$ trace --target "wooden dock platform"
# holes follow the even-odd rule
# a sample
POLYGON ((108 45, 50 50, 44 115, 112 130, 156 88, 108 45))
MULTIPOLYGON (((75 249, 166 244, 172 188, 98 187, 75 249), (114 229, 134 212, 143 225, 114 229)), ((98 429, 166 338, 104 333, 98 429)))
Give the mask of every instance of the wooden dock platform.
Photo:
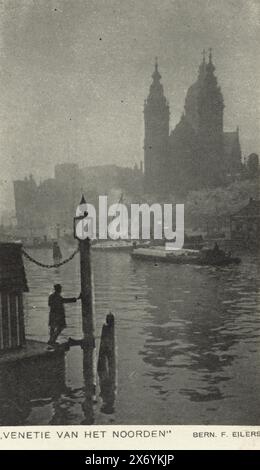
POLYGON ((28 340, 27 338, 26 344, 23 346, 14 350, 6 351, 0 354, 0 366, 12 363, 16 363, 20 361, 24 361, 40 359, 49 359, 64 354, 69 348, 68 342, 62 343, 54 349, 50 349, 47 343, 42 342, 33 340, 28 340))

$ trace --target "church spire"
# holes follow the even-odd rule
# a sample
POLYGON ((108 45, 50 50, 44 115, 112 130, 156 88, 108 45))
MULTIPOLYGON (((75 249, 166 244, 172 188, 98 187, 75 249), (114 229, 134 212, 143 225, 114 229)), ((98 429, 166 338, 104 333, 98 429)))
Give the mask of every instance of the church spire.
POLYGON ((145 190, 148 192, 161 192, 165 187, 165 181, 168 162, 168 149, 169 127, 169 106, 164 93, 163 86, 161 82, 161 75, 158 69, 158 60, 156 57, 152 80, 148 96, 144 104, 144 120, 145 128, 144 151, 144 164, 145 190))
POLYGON ((200 83, 202 82, 205 77, 206 69, 206 58, 205 60, 206 53, 205 49, 203 49, 202 54, 202 61, 199 67, 198 79, 200 83))
POLYGON ((223 113, 224 105, 222 93, 217 81, 217 78, 214 72, 215 68, 212 61, 212 49, 209 49, 209 58, 206 67, 206 71, 204 80, 198 96, 198 119, 199 117, 198 133, 202 148, 202 153, 205 165, 204 169, 205 173, 205 176, 211 184, 220 183, 224 177, 224 164, 223 157, 224 153, 223 146, 223 113))
POLYGON ((215 70, 215 68, 212 61, 212 48, 209 48, 209 61, 206 68, 207 68, 207 71, 211 72, 213 74, 215 70))
POLYGON ((147 102, 161 102, 162 105, 167 105, 167 101, 164 95, 163 85, 160 81, 162 77, 158 69, 158 59, 156 56, 155 61, 155 66, 154 71, 152 75, 153 80, 150 86, 150 91, 147 100, 147 102))
POLYGON ((156 55, 155 60, 155 69, 152 75, 152 77, 154 81, 158 81, 159 82, 161 78, 161 76, 158 69, 158 58, 156 55))
MULTIPOLYGON (((212 118, 216 119, 218 114, 219 114, 218 122, 223 132, 223 109, 224 107, 223 98, 220 87, 218 85, 217 78, 215 74, 215 67, 212 61, 212 50, 210 47, 209 52, 209 57, 208 62, 206 66, 206 70, 204 79, 203 86, 200 91, 199 98, 199 103, 200 113, 203 107, 206 116, 209 110, 212 118)), ((205 124, 209 125, 209 115, 205 119, 205 124)))

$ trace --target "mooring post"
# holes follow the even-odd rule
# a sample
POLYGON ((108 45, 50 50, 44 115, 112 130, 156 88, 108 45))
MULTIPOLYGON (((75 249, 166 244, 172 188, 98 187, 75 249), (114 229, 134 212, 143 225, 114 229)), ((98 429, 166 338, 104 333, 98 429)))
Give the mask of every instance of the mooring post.
POLYGON ((79 240, 80 260, 81 288, 82 321, 82 327, 84 339, 84 346, 95 348, 94 323, 93 298, 92 285, 91 259, 90 246, 90 239, 88 238, 85 240, 79 240))
POLYGON ((79 244, 80 256, 81 289, 82 319, 83 340, 82 344, 83 354, 83 372, 85 387, 85 399, 82 406, 84 412, 85 418, 82 424, 90 425, 94 423, 94 408, 93 408, 96 397, 96 380, 95 371, 96 367, 95 344, 95 332, 94 317, 92 281, 91 260, 91 254, 90 249, 91 243, 89 237, 85 240, 80 240, 79 244))
POLYGON ((74 237, 79 241, 80 265, 81 289, 82 322, 83 338, 83 348, 95 348, 94 323, 93 293, 93 287, 91 265, 91 254, 90 250, 91 244, 89 237, 86 237, 85 226, 86 218, 88 217, 88 213, 86 210, 86 202, 83 194, 82 196, 79 207, 81 206, 82 210, 82 214, 74 218, 74 237))
POLYGON ((74 237, 79 241, 81 289, 82 322, 83 338, 81 345, 83 352, 83 371, 85 386, 85 400, 82 406, 85 414, 85 421, 81 424, 93 424, 94 420, 94 413, 93 404, 95 400, 96 386, 96 376, 95 372, 96 366, 95 335, 95 324, 93 298, 94 297, 91 264, 91 242, 89 238, 85 238, 84 223, 89 213, 85 209, 86 202, 83 194, 80 204, 83 208, 83 214, 74 218, 74 237), (77 232, 77 226, 79 229, 77 232))
POLYGON ((114 315, 110 312, 106 317, 106 323, 103 325, 102 330, 100 344, 98 363, 98 372, 100 377, 103 378, 108 379, 112 382, 114 382, 116 378, 116 356, 115 333, 115 320, 114 315))

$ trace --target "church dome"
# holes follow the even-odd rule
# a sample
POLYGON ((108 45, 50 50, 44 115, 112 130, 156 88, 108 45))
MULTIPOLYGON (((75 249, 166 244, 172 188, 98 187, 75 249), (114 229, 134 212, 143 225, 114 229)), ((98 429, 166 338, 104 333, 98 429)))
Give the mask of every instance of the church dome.
POLYGON ((185 110, 185 114, 186 118, 189 123, 194 129, 196 132, 198 129, 198 98, 200 90, 200 85, 198 81, 197 81, 189 87, 189 88, 186 95, 184 108, 185 110))
POLYGON ((199 67, 198 76, 197 81, 189 87, 186 95, 184 108, 185 110, 185 116, 187 120, 192 127, 197 133, 198 129, 198 120, 199 122, 198 113, 198 100, 200 91, 203 86, 204 81, 206 73, 205 51, 203 51, 203 58, 202 62, 199 67))
POLYGON ((190 124, 186 117, 186 115, 182 115, 181 119, 177 125, 176 125, 174 130, 171 132, 170 137, 170 143, 174 145, 184 145, 186 146, 188 142, 189 144, 194 141, 195 138, 196 140, 196 135, 194 130, 190 124))

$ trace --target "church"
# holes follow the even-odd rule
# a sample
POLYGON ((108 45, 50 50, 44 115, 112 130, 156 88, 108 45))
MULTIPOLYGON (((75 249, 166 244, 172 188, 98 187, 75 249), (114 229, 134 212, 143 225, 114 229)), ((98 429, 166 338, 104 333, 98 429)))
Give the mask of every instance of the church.
POLYGON ((193 190, 216 187, 227 184, 239 176, 242 166, 238 127, 234 132, 224 132, 223 126, 224 104, 224 99, 215 74, 215 69, 212 58, 211 49, 207 61, 204 50, 196 82, 191 85, 186 94, 184 110, 180 121, 170 133, 170 110, 168 101, 165 97, 157 60, 153 74, 149 94, 144 104, 144 121, 145 127, 144 150, 144 186, 145 192, 158 194, 165 193, 187 192, 193 190))

